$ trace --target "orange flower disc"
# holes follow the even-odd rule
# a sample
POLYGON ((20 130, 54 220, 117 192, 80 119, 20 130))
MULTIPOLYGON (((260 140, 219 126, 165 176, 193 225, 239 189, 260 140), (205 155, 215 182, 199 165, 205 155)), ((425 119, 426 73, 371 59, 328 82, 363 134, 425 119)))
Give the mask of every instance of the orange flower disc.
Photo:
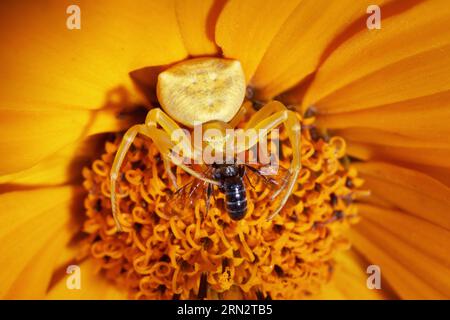
MULTIPOLYGON (((362 182, 354 168, 348 166, 345 155, 345 141, 338 137, 329 138, 318 133, 314 125, 314 117, 303 118, 299 115, 302 125, 302 166, 297 183, 288 203, 273 221, 265 221, 278 202, 270 199, 273 192, 262 179, 253 179, 252 185, 247 185, 248 213, 242 221, 232 221, 223 207, 223 195, 217 192, 206 214, 204 189, 200 188, 192 193, 192 205, 174 206, 174 189, 165 173, 163 162, 151 141, 144 138, 137 138, 122 167, 122 176, 118 183, 120 216, 124 231, 117 234, 110 206, 109 176, 104 172, 111 167, 121 136, 106 142, 105 151, 90 167, 84 169, 84 186, 88 192, 85 200, 86 218, 84 229, 88 236, 85 242, 85 251, 96 259, 106 276, 129 291, 131 297, 139 299, 193 299, 197 298, 218 299, 236 298, 253 299, 298 299, 317 293, 323 284, 329 281, 333 271, 333 257, 336 251, 347 249, 349 245, 342 232, 358 220, 356 206, 352 203, 362 182)), ((282 130, 280 136, 281 166, 289 167, 291 149, 285 134, 282 130)), ((184 185, 193 178, 174 167, 179 185, 184 185)))

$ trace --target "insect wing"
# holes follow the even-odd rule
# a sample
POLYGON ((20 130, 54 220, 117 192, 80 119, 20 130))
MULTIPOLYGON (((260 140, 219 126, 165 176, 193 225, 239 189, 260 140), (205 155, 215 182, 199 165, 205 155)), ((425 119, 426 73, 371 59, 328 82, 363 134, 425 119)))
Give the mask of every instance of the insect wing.
POLYGON ((280 165, 276 168, 272 168, 260 166, 252 165, 253 166, 246 165, 246 179, 249 184, 251 188, 268 188, 274 192, 275 196, 282 192, 286 185, 289 178, 289 171, 285 168, 280 165))
POLYGON ((168 203, 170 210, 173 214, 181 214, 187 210, 192 210, 195 206, 196 202, 201 199, 205 199, 205 195, 207 191, 207 183, 199 179, 193 178, 192 180, 181 187, 172 195, 172 199, 168 203))

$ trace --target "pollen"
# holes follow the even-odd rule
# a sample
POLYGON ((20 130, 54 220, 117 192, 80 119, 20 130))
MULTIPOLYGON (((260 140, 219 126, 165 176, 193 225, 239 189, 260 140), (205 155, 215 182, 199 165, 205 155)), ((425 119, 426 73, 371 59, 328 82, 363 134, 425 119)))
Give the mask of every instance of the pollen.
MULTIPOLYGON (((345 142, 340 136, 328 137, 315 127, 314 116, 298 114, 301 124, 301 145, 302 165, 296 185, 288 203, 271 222, 266 219, 277 205, 271 198, 272 192, 260 178, 247 186, 248 213, 242 221, 232 221, 226 212, 220 194, 212 201, 208 211, 204 194, 193 195, 198 201, 180 211, 173 210, 174 188, 164 169, 164 163, 152 142, 144 138, 137 138, 122 167, 118 182, 118 194, 123 232, 117 234, 110 203, 110 169, 122 136, 117 134, 106 142, 104 153, 83 170, 84 184, 87 193, 84 203, 86 215, 83 230, 87 235, 82 247, 85 255, 95 260, 102 274, 124 290, 135 299, 301 299, 318 293, 333 275, 335 253, 349 248, 349 242, 345 237, 345 230, 358 221, 355 200, 363 183, 346 157, 345 142)), ((289 168, 291 149, 286 133, 280 130, 280 166, 289 168)), ((193 179, 187 174, 173 167, 178 185, 182 186, 193 179)))

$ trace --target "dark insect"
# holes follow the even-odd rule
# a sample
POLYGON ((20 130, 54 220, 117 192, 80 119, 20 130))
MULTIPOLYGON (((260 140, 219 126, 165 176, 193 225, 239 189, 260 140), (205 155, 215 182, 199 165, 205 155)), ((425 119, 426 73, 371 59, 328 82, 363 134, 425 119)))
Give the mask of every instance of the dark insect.
POLYGON ((232 220, 240 220, 245 217, 247 210, 247 201, 246 190, 243 179, 245 175, 245 165, 234 165, 224 164, 222 165, 213 165, 214 170, 212 176, 213 179, 220 182, 219 190, 225 194, 226 210, 232 220))
MULTIPOLYGON (((203 174, 220 183, 217 188, 219 192, 224 194, 225 201, 224 206, 231 219, 236 221, 245 218, 247 211, 247 189, 245 183, 246 180, 252 189, 256 183, 261 179, 267 187, 273 191, 271 198, 273 199, 281 193, 286 186, 289 176, 284 168, 280 167, 279 172, 285 173, 283 175, 273 176, 265 175, 259 168, 244 164, 212 164, 203 174)), ((172 203, 172 207, 178 207, 179 210, 195 203, 197 199, 198 195, 206 195, 206 211, 208 212, 212 196, 214 197, 215 186, 194 178, 193 180, 178 190, 172 203)))

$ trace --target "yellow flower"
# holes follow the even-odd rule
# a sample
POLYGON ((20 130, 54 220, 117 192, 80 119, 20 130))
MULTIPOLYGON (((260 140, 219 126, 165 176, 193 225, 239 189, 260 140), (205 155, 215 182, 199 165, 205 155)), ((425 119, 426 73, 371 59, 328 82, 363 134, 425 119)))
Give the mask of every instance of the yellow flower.
MULTIPOLYGON (((450 294, 450 258, 448 254, 450 221, 449 121, 450 117, 450 9, 445 0, 423 1, 377 1, 382 11, 382 29, 369 31, 366 26, 366 9, 373 1, 257 0, 235 1, 192 0, 188 1, 92 1, 81 4, 81 30, 68 30, 65 25, 67 3, 52 0, 47 6, 32 1, 2 2, 0 23, 2 72, 0 96, 0 191, 0 254, 3 263, 0 269, 0 295, 4 298, 95 298, 102 299, 126 297, 128 292, 110 283, 104 275, 95 273, 98 266, 92 258, 79 262, 81 224, 86 230, 82 168, 101 156, 107 133, 121 131, 144 118, 140 106, 155 102, 154 87, 161 67, 195 56, 223 56, 241 61, 249 85, 255 90, 255 99, 265 101, 275 98, 294 106, 302 113, 312 106, 317 110, 316 126, 345 139, 352 164, 365 181, 364 188, 371 190, 371 196, 359 199, 360 222, 345 232, 352 244, 352 250, 336 255, 332 281, 322 288, 319 298, 448 298, 450 294), (66 267, 81 264, 82 290, 68 290, 66 267), (369 290, 366 285, 368 265, 380 266, 382 290, 369 290)), ((225 276, 217 280, 225 286, 229 280, 225 276)))

